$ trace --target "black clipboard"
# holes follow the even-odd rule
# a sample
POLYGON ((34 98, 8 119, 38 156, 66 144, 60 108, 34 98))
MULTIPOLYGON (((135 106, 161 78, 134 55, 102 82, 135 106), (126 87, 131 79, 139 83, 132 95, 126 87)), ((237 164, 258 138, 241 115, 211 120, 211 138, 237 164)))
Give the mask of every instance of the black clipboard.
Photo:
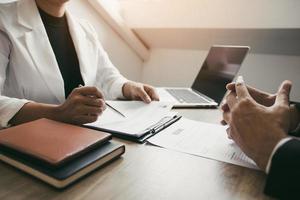
POLYGON ((107 132, 111 134, 116 137, 123 139, 128 140, 139 143, 145 143, 147 140, 166 128, 170 126, 174 123, 178 121, 183 116, 175 115, 173 116, 167 116, 163 118, 158 122, 157 123, 152 125, 144 130, 141 131, 140 136, 133 135, 122 132, 117 131, 109 129, 102 128, 89 125, 84 125, 84 127, 90 128, 96 130, 107 132))

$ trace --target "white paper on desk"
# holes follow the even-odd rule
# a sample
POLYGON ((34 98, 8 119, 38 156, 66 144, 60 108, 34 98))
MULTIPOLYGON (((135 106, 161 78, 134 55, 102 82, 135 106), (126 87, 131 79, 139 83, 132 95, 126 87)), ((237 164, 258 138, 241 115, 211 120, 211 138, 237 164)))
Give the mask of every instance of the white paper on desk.
POLYGON ((147 141, 151 144, 170 149, 194 155, 229 163, 250 168, 254 169, 258 169, 255 163, 243 153, 237 145, 231 140, 227 138, 226 127, 220 125, 212 124, 190 120, 185 118, 183 118, 171 126, 152 137, 147 141))
POLYGON ((158 122, 165 117, 173 116, 177 113, 170 112, 172 106, 170 103, 162 102, 151 102, 150 104, 146 104, 140 101, 108 101, 109 104, 118 110, 125 114, 126 118, 125 118, 108 107, 103 114, 96 122, 88 124, 87 125, 93 126, 106 129, 120 132, 125 133, 129 135, 133 135, 140 136, 143 130, 150 127, 158 122))
POLYGON ((148 104, 145 103, 141 101, 107 101, 108 104, 115 108, 119 111, 123 113, 128 118, 134 117, 140 115, 144 115, 148 113, 153 113, 153 111, 164 112, 169 112, 172 108, 173 105, 172 105, 168 102, 154 101, 148 104))
POLYGON ((93 125, 102 126, 108 124, 123 122, 135 117, 136 116, 141 116, 146 115, 151 112, 166 113, 170 111, 172 107, 173 106, 168 103, 160 102, 152 102, 149 104, 147 104, 141 101, 107 101, 107 103, 119 111, 127 117, 124 117, 112 109, 111 109, 108 105, 106 109, 98 119, 96 122, 86 125, 93 125))

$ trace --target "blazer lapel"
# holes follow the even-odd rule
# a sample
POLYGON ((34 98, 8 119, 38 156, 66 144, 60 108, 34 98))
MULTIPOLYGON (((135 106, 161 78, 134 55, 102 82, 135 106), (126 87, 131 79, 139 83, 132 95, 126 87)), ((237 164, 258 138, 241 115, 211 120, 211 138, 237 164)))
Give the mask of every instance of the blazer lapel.
POLYGON ((39 73, 46 83, 49 89, 56 97, 61 103, 65 101, 64 86, 63 78, 61 74, 53 51, 45 29, 37 8, 35 2, 32 0, 25 0, 19 1, 18 8, 18 22, 22 25, 32 30, 31 31, 25 32, 23 36, 25 39, 26 48, 31 56, 34 64, 39 73))
POLYGON ((69 30, 74 44, 78 58, 79 61, 81 74, 84 81, 85 85, 89 86, 94 85, 95 79, 96 79, 97 67, 97 63, 93 62, 93 60, 96 60, 96 56, 97 51, 96 47, 95 42, 93 42, 85 32, 79 23, 75 21, 75 20, 72 16, 67 10, 66 14, 69 27, 69 30))

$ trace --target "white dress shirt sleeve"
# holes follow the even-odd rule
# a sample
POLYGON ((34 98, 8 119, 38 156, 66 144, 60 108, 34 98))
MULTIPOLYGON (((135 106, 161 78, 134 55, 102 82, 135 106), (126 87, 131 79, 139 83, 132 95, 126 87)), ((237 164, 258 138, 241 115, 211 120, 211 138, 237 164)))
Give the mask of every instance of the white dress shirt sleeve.
POLYGON ((0 129, 9 126, 8 122, 9 122, 12 117, 22 108, 25 103, 29 102, 28 100, 12 98, 7 97, 2 95, 2 93, 4 85, 6 78, 6 71, 9 61, 9 57, 11 46, 10 40, 8 38, 5 33, 1 31, 1 26, 0 29, 0 129))

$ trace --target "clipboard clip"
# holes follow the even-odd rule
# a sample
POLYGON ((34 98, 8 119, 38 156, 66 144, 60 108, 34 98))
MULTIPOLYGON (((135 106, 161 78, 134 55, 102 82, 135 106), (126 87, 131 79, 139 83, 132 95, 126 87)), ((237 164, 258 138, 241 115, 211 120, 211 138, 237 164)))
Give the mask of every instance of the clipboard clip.
POLYGON ((171 125, 179 120, 182 116, 176 115, 172 116, 167 116, 161 119, 160 121, 146 129, 145 131, 149 133, 146 135, 140 138, 139 137, 139 142, 143 143, 144 142, 151 137, 152 137, 158 133, 159 132, 171 125))

